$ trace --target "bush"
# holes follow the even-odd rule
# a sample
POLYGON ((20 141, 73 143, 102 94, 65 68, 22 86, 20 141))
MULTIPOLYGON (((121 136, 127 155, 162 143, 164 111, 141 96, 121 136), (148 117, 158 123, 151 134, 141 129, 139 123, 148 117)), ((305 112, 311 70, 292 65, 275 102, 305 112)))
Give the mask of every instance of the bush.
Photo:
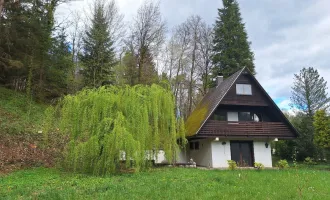
POLYGON ((306 157, 304 161, 304 164, 309 165, 316 165, 317 164, 312 158, 308 157, 306 157))
POLYGON ((263 170, 264 169, 264 165, 262 163, 258 163, 256 162, 255 161, 254 166, 257 170, 263 170))
POLYGON ((277 164, 277 167, 280 169, 284 169, 289 167, 287 160, 279 160, 277 164))
POLYGON ((231 160, 227 160, 228 164, 228 169, 233 170, 235 170, 237 167, 237 163, 235 161, 231 160))
POLYGON ((294 160, 292 166, 294 168, 298 168, 298 164, 297 161, 294 160))

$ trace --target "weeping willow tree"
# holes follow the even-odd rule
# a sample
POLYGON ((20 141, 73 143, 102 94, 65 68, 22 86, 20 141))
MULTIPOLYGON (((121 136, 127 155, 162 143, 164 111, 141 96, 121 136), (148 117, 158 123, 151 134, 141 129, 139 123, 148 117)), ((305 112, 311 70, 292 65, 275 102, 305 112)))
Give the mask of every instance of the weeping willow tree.
POLYGON ((163 150, 168 161, 173 161, 176 157, 179 147, 177 140, 185 141, 185 133, 183 120, 177 120, 175 114, 175 107, 172 92, 157 85, 147 86, 138 85, 133 87, 117 87, 113 86, 104 88, 84 90, 75 95, 69 95, 65 97, 55 109, 48 110, 47 113, 45 128, 49 130, 54 127, 66 136, 70 138, 64 152, 63 168, 70 171, 103 175, 114 173, 123 168, 132 168, 136 171, 149 167, 150 161, 157 157, 158 150, 163 150))

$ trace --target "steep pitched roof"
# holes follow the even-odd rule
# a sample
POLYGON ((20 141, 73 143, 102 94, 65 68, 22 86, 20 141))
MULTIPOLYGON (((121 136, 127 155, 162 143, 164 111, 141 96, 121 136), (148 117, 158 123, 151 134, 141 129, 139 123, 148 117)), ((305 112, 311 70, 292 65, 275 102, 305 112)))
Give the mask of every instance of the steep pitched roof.
POLYGON ((200 129, 213 112, 218 106, 223 98, 234 83, 236 80, 241 74, 245 69, 246 68, 243 68, 232 75, 223 81, 220 85, 215 88, 212 89, 208 92, 190 115, 187 120, 186 122, 187 136, 191 136, 197 134, 200 129))
POLYGON ((194 111, 190 115, 186 121, 187 136, 192 136, 198 133, 208 119, 219 105, 227 93, 236 81, 240 75, 244 72, 250 74, 252 78, 258 86, 266 96, 270 102, 280 114, 284 121, 287 125, 293 132, 297 137, 299 134, 297 131, 284 115, 282 112, 264 89, 252 74, 249 70, 244 67, 244 68, 238 71, 226 79, 217 87, 210 90, 196 107, 194 111))

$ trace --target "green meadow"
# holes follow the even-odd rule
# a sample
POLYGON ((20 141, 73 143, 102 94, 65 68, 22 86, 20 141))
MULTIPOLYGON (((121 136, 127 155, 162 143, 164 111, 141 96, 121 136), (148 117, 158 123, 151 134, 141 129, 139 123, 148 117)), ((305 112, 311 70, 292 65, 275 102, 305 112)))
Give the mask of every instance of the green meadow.
POLYGON ((187 168, 160 168, 145 172, 130 174, 123 174, 100 177, 62 172, 55 169, 41 168, 18 171, 7 175, 2 175, 0 179, 0 199, 282 199, 330 199, 330 171, 309 169, 267 170, 260 171, 254 170, 237 170, 233 171, 225 170, 211 170, 187 168))

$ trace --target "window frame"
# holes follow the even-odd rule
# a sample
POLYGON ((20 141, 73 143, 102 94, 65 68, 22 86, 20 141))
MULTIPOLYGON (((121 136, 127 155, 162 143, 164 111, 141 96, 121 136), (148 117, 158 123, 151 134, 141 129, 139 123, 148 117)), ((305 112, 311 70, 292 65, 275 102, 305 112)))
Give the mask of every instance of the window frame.
POLYGON ((200 149, 200 145, 199 141, 195 141, 193 142, 189 142, 189 149, 192 150, 199 150, 200 149))
POLYGON ((218 112, 216 111, 213 115, 213 120, 222 121, 228 121, 228 116, 226 115, 228 115, 226 111, 218 111, 218 112))
POLYGON ((253 94, 252 89, 252 85, 250 84, 241 83, 237 83, 236 86, 236 95, 242 95, 251 96, 253 94), (242 93, 240 90, 238 89, 242 89, 242 93), (249 93, 247 92, 248 90, 249 92, 249 93))
POLYGON ((251 117, 251 112, 247 111, 240 111, 242 112, 238 112, 238 121, 243 122, 252 122, 253 120, 252 115, 251 117), (248 117, 248 120, 244 119, 246 120, 242 120, 243 118, 244 117, 248 117))

